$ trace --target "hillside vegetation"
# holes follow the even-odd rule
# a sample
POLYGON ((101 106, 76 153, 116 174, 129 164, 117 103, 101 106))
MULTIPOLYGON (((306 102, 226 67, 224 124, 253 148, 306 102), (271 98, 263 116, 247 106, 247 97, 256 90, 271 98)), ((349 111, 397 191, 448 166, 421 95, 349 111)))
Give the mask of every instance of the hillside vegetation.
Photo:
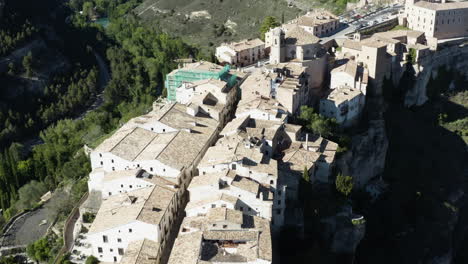
POLYGON ((146 0, 139 6, 134 11, 139 18, 147 25, 160 29, 171 35, 179 36, 190 43, 203 48, 205 51, 209 50, 213 50, 215 46, 223 42, 236 41, 247 38, 254 38, 260 36, 259 31, 260 26, 265 17, 270 16, 276 17, 278 21, 287 21, 299 15, 301 11, 294 7, 288 7, 287 1, 283 0, 167 0, 146 0))

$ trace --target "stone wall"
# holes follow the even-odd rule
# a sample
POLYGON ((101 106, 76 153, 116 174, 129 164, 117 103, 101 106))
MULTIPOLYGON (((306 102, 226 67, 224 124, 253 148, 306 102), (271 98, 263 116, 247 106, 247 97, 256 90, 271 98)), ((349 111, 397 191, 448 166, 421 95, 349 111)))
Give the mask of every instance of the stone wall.
POLYGON ((416 82, 413 88, 406 93, 405 100, 405 106, 409 107, 412 106, 419 106, 423 104, 428 100, 426 88, 431 76, 437 76, 438 67, 447 66, 448 69, 456 70, 462 73, 468 78, 468 45, 455 44, 444 47, 439 47, 439 50, 430 56, 428 56, 422 60, 419 64, 413 65, 413 68, 415 72, 416 82))

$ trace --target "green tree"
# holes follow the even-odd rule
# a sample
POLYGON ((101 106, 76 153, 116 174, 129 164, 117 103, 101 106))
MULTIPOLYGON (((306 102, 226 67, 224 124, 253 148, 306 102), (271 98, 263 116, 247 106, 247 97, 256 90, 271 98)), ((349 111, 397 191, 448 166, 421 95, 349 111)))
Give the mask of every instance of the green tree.
POLYGON ((416 50, 414 48, 411 48, 410 47, 409 52, 407 56, 407 60, 412 64, 413 64, 413 65, 417 63, 416 59, 417 55, 416 50))
POLYGON ((29 51, 27 55, 23 57, 22 65, 23 65, 25 71, 27 76, 30 77, 32 76, 33 68, 33 56, 31 51, 29 51))
POLYGON ((98 259, 97 258, 93 256, 89 256, 86 260, 85 264, 96 264, 100 263, 98 259))
POLYGON ((16 68, 14 63, 12 62, 11 61, 8 65, 8 75, 15 75, 16 73, 16 68))
POLYGON ((269 31, 272 27, 273 28, 280 26, 280 24, 276 19, 275 17, 271 16, 267 16, 264 20, 260 27, 260 38, 263 40, 265 40, 265 33, 269 31))
POLYGON ((345 176, 341 174, 339 174, 336 179, 335 186, 336 184, 336 190, 346 196, 347 196, 352 192, 353 188, 353 178, 350 176, 345 176))
POLYGON ((51 257, 51 244, 47 238, 42 238, 28 245, 26 249, 26 252, 29 257, 36 261, 43 262, 48 261, 51 257))
POLYGON ((309 172, 307 168, 308 167, 304 167, 302 178, 307 182, 309 183, 310 181, 310 177, 309 172))
POLYGON ((33 207, 35 204, 39 202, 41 196, 47 192, 47 189, 43 183, 34 180, 21 187, 18 191, 19 199, 16 206, 19 211, 33 207))
POLYGON ((82 11, 84 15, 88 17, 88 19, 92 16, 94 7, 93 2, 84 2, 83 5, 82 11))
POLYGON ((327 118, 319 114, 315 113, 314 109, 310 107, 306 106, 301 106, 301 112, 300 110, 299 120, 305 128, 311 131, 324 137, 329 137, 333 135, 338 125, 335 119, 327 118))

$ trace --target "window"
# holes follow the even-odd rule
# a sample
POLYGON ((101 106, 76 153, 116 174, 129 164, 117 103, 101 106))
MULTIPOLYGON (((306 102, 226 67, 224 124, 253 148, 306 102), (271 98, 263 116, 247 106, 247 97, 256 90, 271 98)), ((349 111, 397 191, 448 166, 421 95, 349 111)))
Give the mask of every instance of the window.
POLYGON ((164 132, 167 130, 163 129, 163 133, 164 132))
POLYGON ((151 167, 150 166, 150 171, 153 172, 153 168, 151 167))
POLYGON ((115 167, 112 167, 112 171, 115 171, 115 167))
POLYGON ((241 212, 242 211, 244 210, 242 206, 239 207, 241 212))
POLYGON ((118 238, 117 241, 119 243, 123 242, 122 241, 121 238, 118 238))
POLYGON ((113 252, 113 250, 114 249, 110 248, 110 252, 113 252))
POLYGON ((232 164, 231 166, 232 170, 236 170, 236 164, 232 164))
POLYGON ((114 160, 112 158, 111 163, 114 163, 114 160))
POLYGON ((123 248, 118 248, 118 254, 120 255, 124 255, 124 251, 123 248))
POLYGON ((123 186, 125 185, 121 184, 121 188, 125 187, 123 186))
POLYGON ((224 230, 226 227, 227 229, 227 225, 223 225, 224 230))
POLYGON ((129 188, 132 188, 132 185, 129 185, 129 188))
POLYGON ((98 253, 103 253, 103 249, 100 247, 98 247, 98 253))
POLYGON ((274 184, 274 180, 270 180, 270 184, 274 184))
POLYGON ((99 156, 102 157, 102 153, 100 153, 99 156))
POLYGON ((277 215, 280 215, 281 213, 281 209, 277 209, 277 215))
POLYGON ((281 200, 278 200, 277 203, 279 205, 281 205, 281 200))
POLYGON ((108 237, 104 235, 103 237, 103 241, 104 243, 108 243, 108 237))
POLYGON ((101 160, 100 165, 103 165, 103 161, 102 162, 101 160))
POLYGON ((213 204, 212 203, 211 208, 216 208, 216 206, 217 205, 213 204))
POLYGON ((113 258, 115 263, 116 261, 117 263, 117 257, 114 256, 113 258))
POLYGON ((278 194, 280 197, 282 193, 281 190, 278 190, 278 194))
POLYGON ((110 192, 107 194, 110 196, 113 194, 110 192))
POLYGON ((251 210, 250 206, 248 209, 249 213, 251 210))
POLYGON ((132 229, 130 227, 129 232, 130 233, 132 233, 132 229))

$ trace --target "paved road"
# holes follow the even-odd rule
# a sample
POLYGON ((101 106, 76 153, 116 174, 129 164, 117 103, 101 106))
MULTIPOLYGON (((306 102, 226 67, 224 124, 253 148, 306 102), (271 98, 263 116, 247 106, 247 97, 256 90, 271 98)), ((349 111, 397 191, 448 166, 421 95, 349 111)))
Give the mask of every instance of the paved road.
POLYGON ((396 16, 391 14, 397 12, 404 6, 390 6, 392 7, 387 7, 381 10, 371 14, 365 16, 359 19, 355 20, 348 24, 344 24, 341 30, 332 35, 327 37, 321 38, 323 44, 324 43, 330 40, 335 39, 347 38, 346 35, 354 32, 360 28, 365 28, 367 24, 367 26, 371 26, 370 24, 376 21, 379 23, 392 19, 396 16))
POLYGON ((68 199, 68 194, 58 191, 52 197, 43 207, 35 211, 28 213, 17 219, 4 235, 4 239, 1 247, 21 246, 25 246, 44 236, 57 215, 58 211, 61 209, 68 199))

